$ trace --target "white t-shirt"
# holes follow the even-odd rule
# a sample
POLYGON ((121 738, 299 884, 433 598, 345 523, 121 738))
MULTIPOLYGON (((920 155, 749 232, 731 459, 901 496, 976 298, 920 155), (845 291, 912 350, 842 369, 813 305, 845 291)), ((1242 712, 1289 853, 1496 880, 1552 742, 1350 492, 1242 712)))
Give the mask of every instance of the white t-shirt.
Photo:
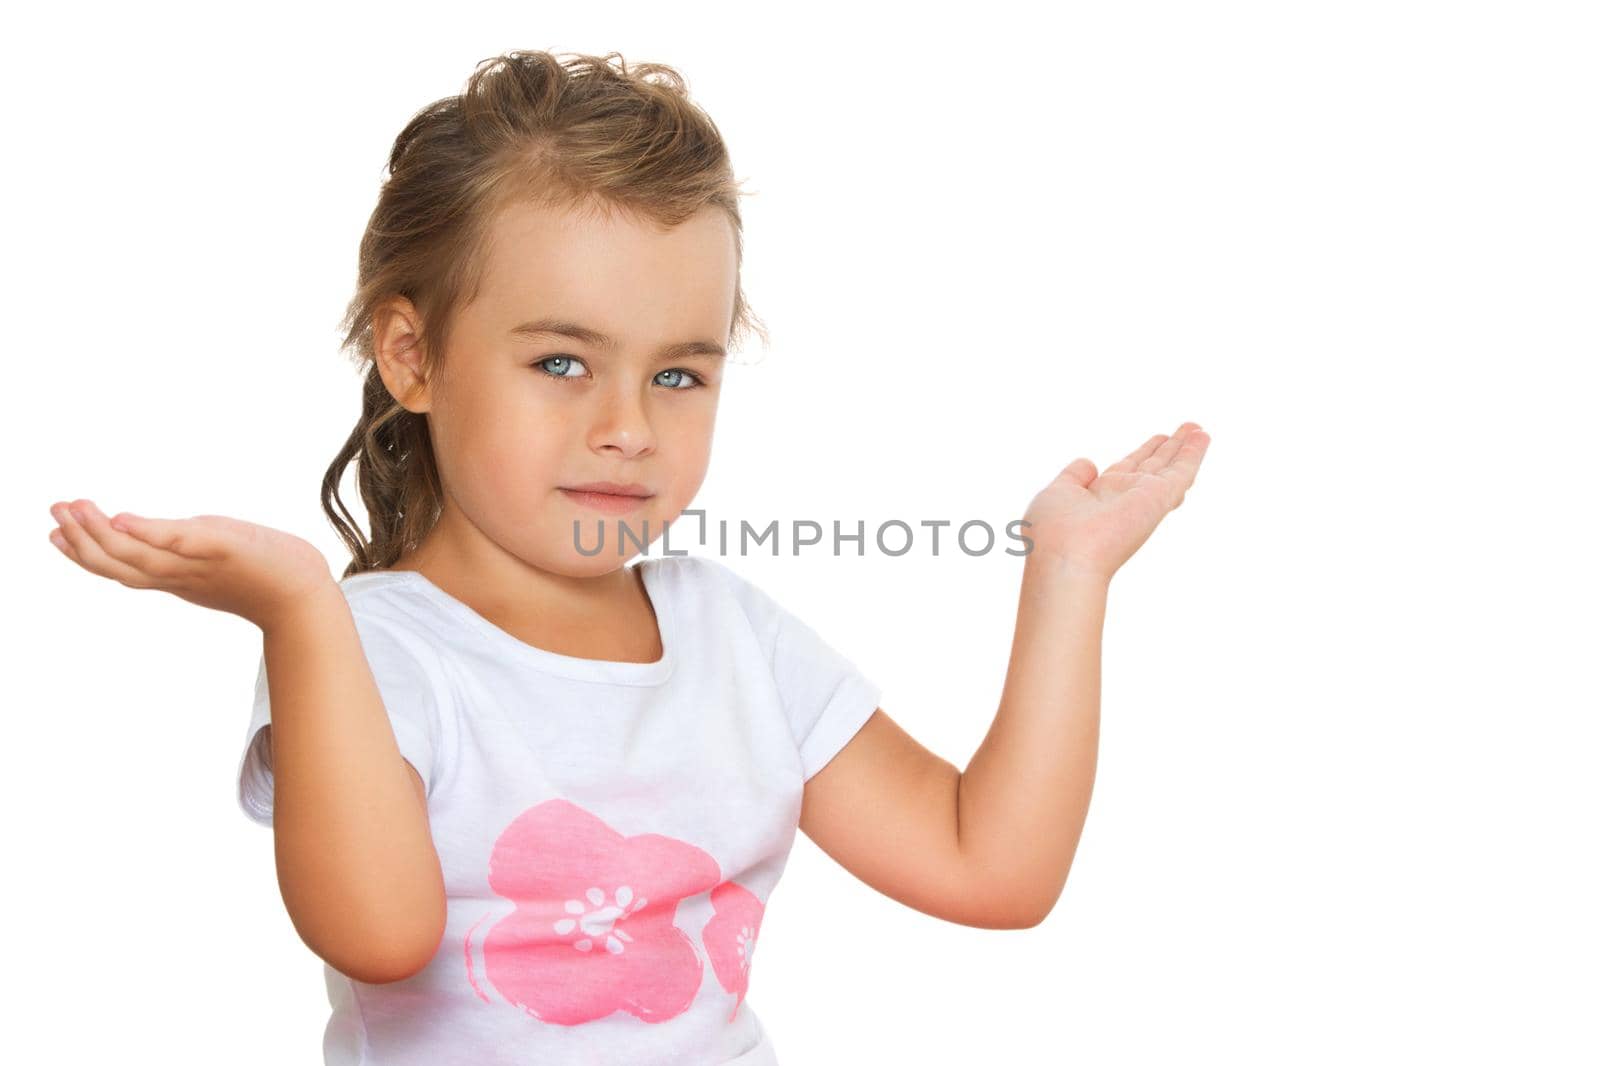
MULTIPOLYGON (((637 561, 659 625, 664 656, 653 664, 582 659, 526 645, 414 571, 370 571, 341 581, 401 752, 425 781, 430 824, 448 895, 448 920, 441 945, 427 967, 409 979, 386 984, 358 982, 325 965, 332 1014, 323 1036, 325 1063, 346 1066, 537 1064, 541 1066, 776 1066, 775 1050, 745 998, 764 907, 785 866, 797 830, 803 782, 829 762, 878 707, 882 689, 804 623, 717 559, 698 556, 645 556, 637 561)), ((264 656, 239 771, 239 804, 253 820, 270 827, 273 796, 264 656)))

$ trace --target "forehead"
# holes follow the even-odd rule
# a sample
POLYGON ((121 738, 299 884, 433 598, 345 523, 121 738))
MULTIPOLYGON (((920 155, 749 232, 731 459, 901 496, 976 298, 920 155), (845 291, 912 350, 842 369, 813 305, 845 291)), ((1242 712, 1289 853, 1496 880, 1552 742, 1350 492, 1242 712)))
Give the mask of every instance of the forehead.
POLYGON ((614 210, 604 214, 517 203, 502 210, 493 220, 478 303, 489 324, 503 329, 530 318, 549 315, 592 325, 628 344, 650 344, 664 334, 710 333, 724 339, 730 326, 737 272, 736 251, 731 223, 722 211, 707 207, 669 231, 614 210))

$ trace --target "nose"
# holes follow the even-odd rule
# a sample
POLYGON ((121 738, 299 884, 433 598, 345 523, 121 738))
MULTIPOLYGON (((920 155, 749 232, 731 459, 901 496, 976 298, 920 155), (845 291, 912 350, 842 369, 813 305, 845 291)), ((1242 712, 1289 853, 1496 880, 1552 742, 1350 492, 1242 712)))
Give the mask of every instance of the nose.
POLYGON ((612 453, 618 457, 625 459, 647 454, 654 449, 655 438, 646 404, 647 400, 632 388, 624 386, 609 393, 600 401, 590 433, 590 445, 596 451, 612 453))

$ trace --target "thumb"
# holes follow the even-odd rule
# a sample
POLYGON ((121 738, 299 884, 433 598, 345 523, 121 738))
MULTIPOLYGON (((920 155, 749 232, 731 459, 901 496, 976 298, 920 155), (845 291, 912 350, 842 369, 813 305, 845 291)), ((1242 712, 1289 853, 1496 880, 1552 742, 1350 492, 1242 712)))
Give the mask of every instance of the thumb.
POLYGON ((1098 471, 1094 463, 1086 458, 1077 458, 1062 470, 1061 476, 1070 478, 1081 486, 1085 487, 1099 476, 1098 471))

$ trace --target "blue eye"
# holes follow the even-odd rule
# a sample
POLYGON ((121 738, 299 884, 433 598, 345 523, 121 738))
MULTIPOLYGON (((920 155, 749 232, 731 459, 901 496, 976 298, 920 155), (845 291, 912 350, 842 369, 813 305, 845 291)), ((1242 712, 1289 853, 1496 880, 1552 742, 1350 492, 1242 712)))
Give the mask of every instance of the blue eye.
POLYGON ((679 368, 672 368, 661 372, 657 377, 674 374, 679 375, 678 381, 688 380, 694 383, 687 386, 676 385, 668 387, 681 391, 703 387, 704 381, 692 372, 679 368))
MULTIPOLYGON (((583 366, 582 362, 569 355, 556 355, 541 359, 530 365, 543 369, 546 376, 564 382, 579 380, 583 375, 563 372, 572 365, 583 366), (552 370, 546 364, 557 364, 557 368, 552 370)), ((664 386, 671 391, 690 391, 696 388, 706 387, 704 379, 693 372, 680 368, 672 368, 659 372, 656 376, 658 380, 664 375, 678 375, 671 384, 664 386)))
MULTIPOLYGON (((546 364, 551 363, 559 363, 570 364, 578 362, 573 357, 564 355, 558 355, 545 358, 532 365, 542 367, 546 364)), ((549 376, 558 378, 564 380, 570 380, 574 376, 562 373, 548 373, 549 376)))

